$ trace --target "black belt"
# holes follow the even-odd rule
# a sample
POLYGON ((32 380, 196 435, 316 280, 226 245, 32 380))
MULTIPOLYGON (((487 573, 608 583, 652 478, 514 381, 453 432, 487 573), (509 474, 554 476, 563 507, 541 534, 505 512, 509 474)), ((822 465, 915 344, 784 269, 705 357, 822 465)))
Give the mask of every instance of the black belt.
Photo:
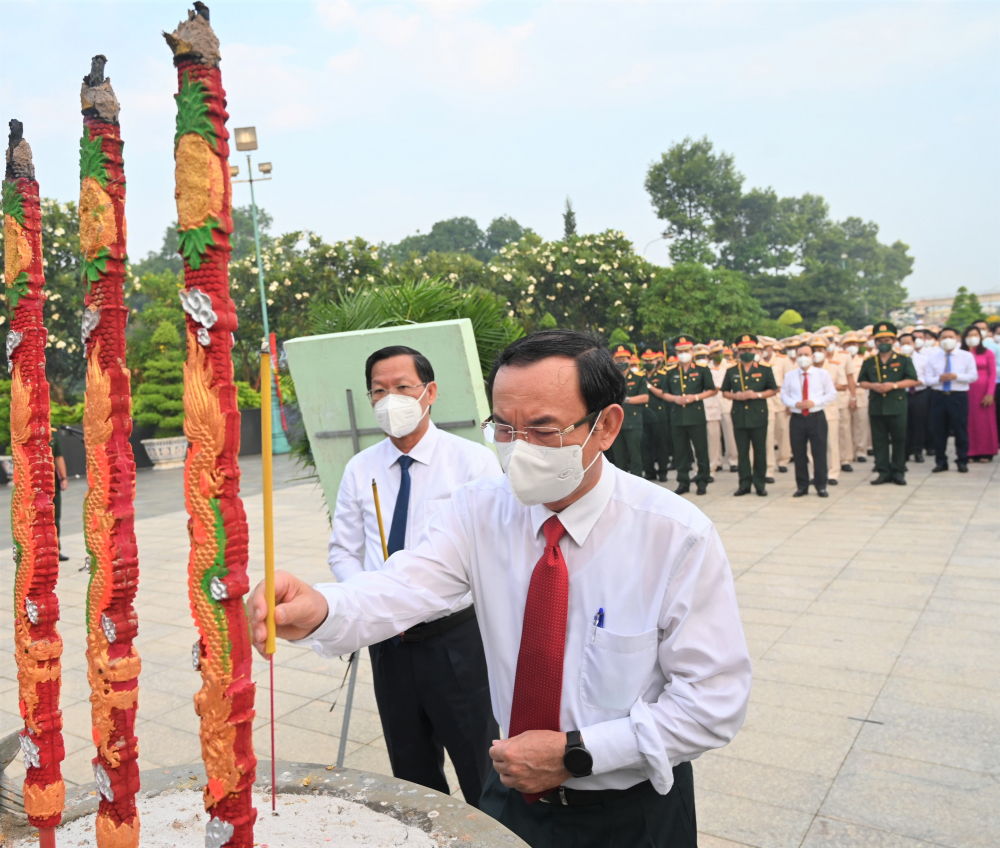
POLYGON ((470 606, 458 612, 436 620, 419 624, 406 630, 399 634, 400 641, 407 643, 423 641, 431 637, 448 631, 474 618, 476 614, 474 606, 470 606))
POLYGON ((615 800, 628 794, 644 789, 650 785, 650 781, 646 780, 626 789, 582 790, 564 787, 559 787, 550 794, 540 799, 539 802, 567 806, 583 806, 599 804, 615 800))

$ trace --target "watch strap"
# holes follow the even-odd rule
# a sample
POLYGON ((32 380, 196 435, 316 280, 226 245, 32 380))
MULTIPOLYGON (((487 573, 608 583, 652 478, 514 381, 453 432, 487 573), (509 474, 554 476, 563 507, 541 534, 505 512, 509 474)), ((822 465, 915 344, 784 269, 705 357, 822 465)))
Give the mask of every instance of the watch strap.
POLYGON ((578 747, 582 745, 581 731, 577 730, 566 731, 566 748, 578 747))

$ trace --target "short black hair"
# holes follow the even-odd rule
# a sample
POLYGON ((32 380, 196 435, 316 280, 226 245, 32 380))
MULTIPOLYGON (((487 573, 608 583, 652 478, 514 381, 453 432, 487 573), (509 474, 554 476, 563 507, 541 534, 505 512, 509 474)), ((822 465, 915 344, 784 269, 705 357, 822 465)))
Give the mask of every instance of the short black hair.
POLYGON ((938 337, 942 334, 947 331, 953 332, 957 336, 961 337, 961 332, 954 327, 950 326, 943 326, 938 332, 938 337))
POLYGON ((581 392, 589 414, 599 411, 613 404, 624 405, 626 393, 626 379, 618 369, 605 341, 595 334, 567 329, 553 329, 535 332, 513 342, 497 354, 487 380, 487 391, 491 404, 495 378, 500 368, 524 366, 552 357, 561 356, 573 359, 577 365, 581 392))
POLYGON ((1000 328, 1000 322, 994 322, 988 325, 988 329, 992 332, 996 333, 1000 328))
POLYGON ((366 362, 365 369, 366 385, 368 390, 371 391, 371 374, 375 364, 386 359, 404 355, 411 355, 419 378, 422 383, 429 383, 435 380, 433 368, 429 360, 418 351, 409 347, 401 345, 395 345, 386 347, 376 351, 369 356, 366 362))
POLYGON ((900 340, 905 337, 915 338, 913 332, 904 332, 899 334, 899 335, 896 340, 900 340))

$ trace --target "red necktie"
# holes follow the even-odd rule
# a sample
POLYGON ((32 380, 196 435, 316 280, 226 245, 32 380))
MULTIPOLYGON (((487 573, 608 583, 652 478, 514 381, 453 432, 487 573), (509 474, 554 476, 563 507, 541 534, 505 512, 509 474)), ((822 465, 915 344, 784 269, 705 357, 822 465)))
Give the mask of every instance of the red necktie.
MULTIPOLYGON (((803 372, 802 397, 803 401, 808 400, 808 371, 803 372)), ((805 407, 802 411, 803 416, 808 417, 809 413, 809 409, 805 407)))
MULTIPOLYGON (((568 602, 568 572, 558 544, 566 531, 557 516, 552 516, 543 524, 546 546, 532 573, 526 601, 512 703, 509 738, 530 730, 560 730, 560 713, 568 602)), ((548 792, 523 795, 529 805, 548 792)))

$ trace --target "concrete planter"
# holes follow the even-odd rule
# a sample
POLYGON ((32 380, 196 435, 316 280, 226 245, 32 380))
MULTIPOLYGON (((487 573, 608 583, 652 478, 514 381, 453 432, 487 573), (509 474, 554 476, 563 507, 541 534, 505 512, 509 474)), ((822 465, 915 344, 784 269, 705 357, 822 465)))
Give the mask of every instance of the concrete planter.
POLYGON ((153 464, 154 470, 160 470, 184 466, 188 443, 186 436, 178 436, 158 439, 144 439, 141 443, 153 464))

